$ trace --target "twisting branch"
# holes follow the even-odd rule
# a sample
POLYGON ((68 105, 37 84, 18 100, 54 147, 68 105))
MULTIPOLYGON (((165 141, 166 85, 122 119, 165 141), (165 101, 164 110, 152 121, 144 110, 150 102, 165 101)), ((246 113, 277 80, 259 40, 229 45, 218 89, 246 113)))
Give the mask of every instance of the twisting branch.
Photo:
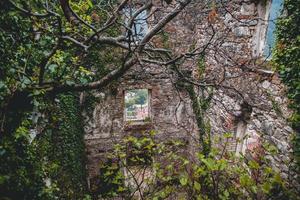
POLYGON ((84 49, 84 51, 87 51, 89 47, 90 46, 87 46, 75 39, 69 36, 62 36, 61 39, 70 41, 74 44, 84 49))
POLYGON ((145 36, 142 40, 139 47, 138 48, 138 52, 141 52, 145 46, 151 39, 154 35, 158 33, 163 27, 180 13, 191 1, 192 0, 183 0, 185 1, 181 1, 173 10, 173 11, 168 14, 153 27, 145 36))
POLYGON ((131 59, 127 61, 124 65, 119 68, 116 69, 109 73, 105 76, 99 80, 97 81, 85 84, 62 85, 53 86, 52 88, 49 88, 49 90, 54 92, 57 93, 69 91, 80 91, 96 89, 103 88, 111 83, 111 81, 112 81, 120 77, 137 62, 137 59, 135 58, 131 58, 131 59))
POLYGON ((116 21, 120 11, 124 8, 129 0, 123 0, 117 8, 113 13, 112 17, 109 18, 105 23, 102 28, 98 29, 92 36, 85 41, 88 44, 89 43, 96 38, 98 38, 100 33, 106 30, 113 25, 116 21))
MULTIPOLYGON (((122 76, 134 65, 140 60, 139 56, 145 49, 145 44, 151 40, 163 27, 180 13, 192 0, 185 0, 176 6, 176 8, 174 9, 157 23, 157 25, 152 28, 145 36, 141 43, 135 45, 135 52, 131 52, 130 46, 122 45, 120 42, 126 39, 123 37, 111 38, 113 37, 104 37, 98 38, 96 42, 98 42, 101 44, 106 44, 115 45, 128 50, 129 55, 134 55, 120 67, 114 70, 99 80, 97 81, 85 84, 74 84, 70 85, 62 84, 58 85, 56 84, 43 86, 45 90, 51 91, 56 93, 68 91, 80 91, 96 89, 100 89, 108 85, 112 81, 122 76)), ((69 36, 62 36, 62 39, 68 40, 81 47, 86 51, 90 48, 89 47, 73 38, 69 36)), ((157 49, 155 50, 162 51, 161 49, 157 49)), ((151 4, 146 4, 149 6, 151 4)))
POLYGON ((79 16, 77 14, 71 7, 68 0, 60 0, 61 6, 63 10, 65 15, 69 22, 76 24, 79 24, 79 22, 83 24, 94 31, 95 32, 97 31, 96 28, 85 21, 79 16))

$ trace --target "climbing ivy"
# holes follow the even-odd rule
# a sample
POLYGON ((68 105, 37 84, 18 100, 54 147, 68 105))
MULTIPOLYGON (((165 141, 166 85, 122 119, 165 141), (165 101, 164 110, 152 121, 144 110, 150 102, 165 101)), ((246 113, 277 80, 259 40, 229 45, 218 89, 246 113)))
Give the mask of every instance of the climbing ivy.
MULTIPOLYGON (((41 88, 33 90, 39 83, 39 74, 43 61, 51 52, 54 46, 58 44, 57 49, 46 65, 44 65, 45 69, 44 83, 54 82, 60 84, 86 83, 101 77, 112 69, 105 68, 106 64, 119 65, 120 60, 116 55, 116 50, 107 46, 94 45, 88 52, 83 52, 78 48, 65 41, 57 42, 61 34, 55 27, 57 21, 56 17, 42 18, 30 17, 17 9, 7 1, 0 1, 0 90, 0 199, 83 199, 86 192, 84 147, 83 132, 80 116, 80 108, 77 94, 64 94, 57 96, 41 88), (35 29, 43 30, 36 33, 35 29)), ((109 16, 105 10, 94 1, 72 1, 71 5, 76 13, 80 13, 80 17, 96 26, 106 21, 109 16)), ((23 1, 15 0, 15 4, 25 9, 32 8, 33 13, 44 13, 43 1, 23 1)), ((85 27, 75 28, 62 17, 61 21, 64 33, 75 33, 92 31, 85 27)), ((51 8, 54 12, 62 13, 59 1, 51 1, 51 8)), ((106 34, 110 36, 119 35, 119 27, 111 27, 106 34)), ((97 1, 109 6, 108 1, 97 1)))
POLYGON ((51 148, 50 159, 54 161, 59 166, 52 176, 56 180, 61 191, 56 195, 63 199, 81 199, 86 190, 85 158, 84 134, 80 112, 79 99, 77 95, 73 94, 64 94, 58 96, 57 101, 58 101, 56 109, 52 117, 55 125, 51 139, 51 148))
POLYGON ((210 132, 209 128, 207 124, 210 124, 207 122, 206 124, 205 119, 204 112, 208 107, 211 97, 212 96, 206 97, 200 97, 195 91, 194 85, 190 83, 185 83, 185 88, 191 100, 192 104, 193 111, 195 115, 197 124, 199 129, 199 137, 200 143, 203 149, 202 153, 205 155, 208 155, 210 151, 211 147, 210 132))
POLYGON ((294 143, 294 149, 295 157, 298 162, 300 167, 300 100, 300 31, 299 27, 300 21, 300 0, 285 0, 284 5, 284 10, 283 17, 278 20, 277 25, 277 44, 274 50, 274 54, 273 61, 276 67, 280 74, 281 79, 287 87, 287 91, 290 102, 290 106, 294 111, 294 113, 290 119, 292 126, 296 132, 294 143))
MULTIPOLYGON (((199 143, 202 149, 201 153, 203 153, 206 157, 210 153, 211 147, 211 142, 210 133, 211 135, 210 125, 209 121, 205 121, 205 112, 209 107, 213 95, 213 91, 211 87, 204 88, 199 86, 200 92, 196 90, 196 85, 192 81, 192 72, 188 70, 181 70, 177 65, 173 65, 172 68, 177 75, 178 75, 178 79, 176 83, 176 87, 180 88, 188 94, 191 101, 193 112, 195 116, 196 121, 198 128, 199 143), (203 94, 206 93, 206 95, 203 94)), ((205 51, 198 56, 197 61, 197 67, 198 65, 197 71, 196 78, 201 79, 205 71, 205 51)))
POLYGON ((59 191, 54 182, 50 185, 46 185, 45 181, 49 178, 49 174, 56 168, 55 164, 51 162, 46 158, 49 148, 49 132, 41 137, 31 141, 29 135, 31 122, 25 119, 13 134, 1 137, 0 144, 0 161, 1 165, 0 170, 0 199, 50 199, 54 199, 54 193, 59 191))
POLYGON ((83 134, 83 130, 81 122, 78 96, 74 94, 64 94, 52 99, 46 100, 35 96, 32 102, 35 112, 38 112, 36 106, 40 109, 45 106, 44 110, 39 110, 40 114, 38 114, 42 121, 37 125, 35 118, 35 114, 30 111, 23 113, 20 124, 16 127, 14 132, 8 133, 1 135, 0 146, 0 199, 77 199, 84 199, 86 192, 87 194, 85 167, 85 156, 83 134), (54 99, 55 104, 51 103, 54 99))

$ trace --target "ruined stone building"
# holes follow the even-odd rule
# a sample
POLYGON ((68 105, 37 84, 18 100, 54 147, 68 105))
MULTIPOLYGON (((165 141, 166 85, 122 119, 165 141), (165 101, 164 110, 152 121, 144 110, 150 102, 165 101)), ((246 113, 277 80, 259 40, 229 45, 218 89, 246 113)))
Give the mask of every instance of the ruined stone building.
MULTIPOLYGON (((229 149, 238 153, 244 153, 259 146, 263 140, 275 145, 279 151, 279 155, 271 158, 273 167, 283 172, 283 176, 289 176, 289 155, 292 151, 289 141, 293 131, 287 124, 286 120, 289 116, 290 112, 287 107, 287 99, 284 95, 284 88, 277 75, 268 64, 274 42, 274 23, 280 12, 282 0, 233 0, 231 1, 194 1, 174 20, 165 27, 163 32, 150 43, 156 47, 172 49, 176 55, 180 55, 192 49, 199 48, 201 53, 194 56, 187 56, 179 67, 183 72, 187 72, 195 83, 194 90, 201 97, 213 93, 208 107, 205 111, 205 121, 211 126, 210 133, 222 137, 222 134, 230 132, 234 136, 231 140, 229 149)), ((146 61, 131 69, 115 84, 104 92, 96 93, 97 103, 90 116, 85 118, 85 137, 88 161, 87 166, 90 180, 97 175, 100 161, 104 159, 106 152, 110 151, 121 138, 129 134, 137 134, 143 131, 156 130, 158 140, 168 140, 174 138, 186 141, 188 150, 192 150, 192 145, 198 137, 198 129, 190 98, 186 91, 181 89, 176 84, 180 78, 170 66, 163 66, 146 61)), ((154 10, 163 7, 165 2, 157 0, 152 9, 138 16, 141 22, 136 24, 136 30, 141 33, 135 37, 142 37, 160 17, 160 12, 168 12, 163 9, 149 17, 145 17, 154 10)), ((130 10, 124 10, 125 14, 130 14, 130 10)))

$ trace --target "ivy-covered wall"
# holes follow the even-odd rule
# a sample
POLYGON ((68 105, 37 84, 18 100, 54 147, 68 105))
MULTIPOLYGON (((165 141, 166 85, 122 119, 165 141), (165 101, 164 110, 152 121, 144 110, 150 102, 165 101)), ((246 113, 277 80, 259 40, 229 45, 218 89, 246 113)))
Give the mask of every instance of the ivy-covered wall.
POLYGON ((73 94, 64 94, 58 96, 58 105, 53 116, 54 123, 57 125, 51 137, 51 147, 50 159, 54 160, 57 165, 59 166, 53 177, 53 178, 57 180, 58 186, 61 191, 59 196, 63 199, 82 199, 83 195, 86 191, 86 182, 85 159, 85 150, 83 130, 81 117, 80 112, 79 99, 77 95, 73 94))
POLYGON ((300 163, 300 97, 300 30, 299 26, 300 22, 300 0, 285 0, 284 5, 284 9, 283 17, 278 20, 277 27, 277 45, 274 51, 274 56, 273 60, 277 69, 279 70, 282 80, 287 87, 287 91, 290 102, 290 106, 294 111, 294 113, 290 119, 292 126, 295 130, 294 149, 295 157, 298 163, 300 163))
POLYGON ((0 144, 0 195, 0 199, 14 200, 21 199, 53 199, 56 188, 54 184, 52 187, 47 187, 44 181, 46 179, 53 168, 53 163, 44 158, 46 157, 49 147, 49 138, 47 133, 42 138, 38 138, 30 143, 29 132, 30 120, 23 120, 15 132, 11 133, 7 133, 7 135, 1 137, 0 144))
MULTIPOLYGON (((0 199, 14 200, 25 199, 31 200, 74 199, 81 199, 88 198, 87 192, 85 166, 85 150, 83 136, 83 129, 81 124, 80 111, 78 96, 73 94, 64 94, 55 98, 55 105, 52 100, 40 100, 39 105, 44 104, 47 108, 44 114, 39 113, 40 117, 46 113, 48 119, 42 119, 48 122, 44 127, 39 127, 34 123, 32 110, 22 111, 23 115, 21 119, 21 123, 17 123, 19 118, 15 124, 16 130, 1 135, 0 146, 0 199)), ((13 117, 10 121, 14 122, 13 117)), ((37 113, 42 111, 33 111, 37 113)))

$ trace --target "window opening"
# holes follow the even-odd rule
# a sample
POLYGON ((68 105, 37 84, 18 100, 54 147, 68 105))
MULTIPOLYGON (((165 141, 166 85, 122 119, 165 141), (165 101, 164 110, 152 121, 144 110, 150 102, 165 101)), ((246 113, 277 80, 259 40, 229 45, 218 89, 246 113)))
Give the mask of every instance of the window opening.
POLYGON ((245 153, 246 146, 245 145, 245 140, 247 135, 246 130, 247 132, 247 122, 251 119, 252 109, 251 105, 244 101, 241 105, 241 115, 240 115, 237 123, 236 136, 237 145, 236 146, 236 155, 243 154, 245 153))
POLYGON ((148 119, 149 119, 150 115, 149 114, 149 93, 148 89, 132 89, 134 90, 129 90, 125 91, 125 121, 144 121, 148 119))
MULTIPOLYGON (((136 16, 133 22, 133 24, 131 28, 132 34, 132 38, 130 38, 134 41, 141 41, 144 37, 146 34, 148 30, 147 17, 147 12, 148 11, 144 10, 136 16)), ((137 10, 135 7, 128 7, 124 9, 124 13, 126 18, 125 20, 125 24, 128 26, 129 21, 130 21, 134 14, 137 10)))
POLYGON ((268 21, 269 21, 268 24, 266 35, 264 52, 264 56, 267 57, 271 57, 271 51, 275 44, 275 37, 276 21, 281 14, 283 7, 283 0, 272 0, 270 8, 269 16, 268 21))

